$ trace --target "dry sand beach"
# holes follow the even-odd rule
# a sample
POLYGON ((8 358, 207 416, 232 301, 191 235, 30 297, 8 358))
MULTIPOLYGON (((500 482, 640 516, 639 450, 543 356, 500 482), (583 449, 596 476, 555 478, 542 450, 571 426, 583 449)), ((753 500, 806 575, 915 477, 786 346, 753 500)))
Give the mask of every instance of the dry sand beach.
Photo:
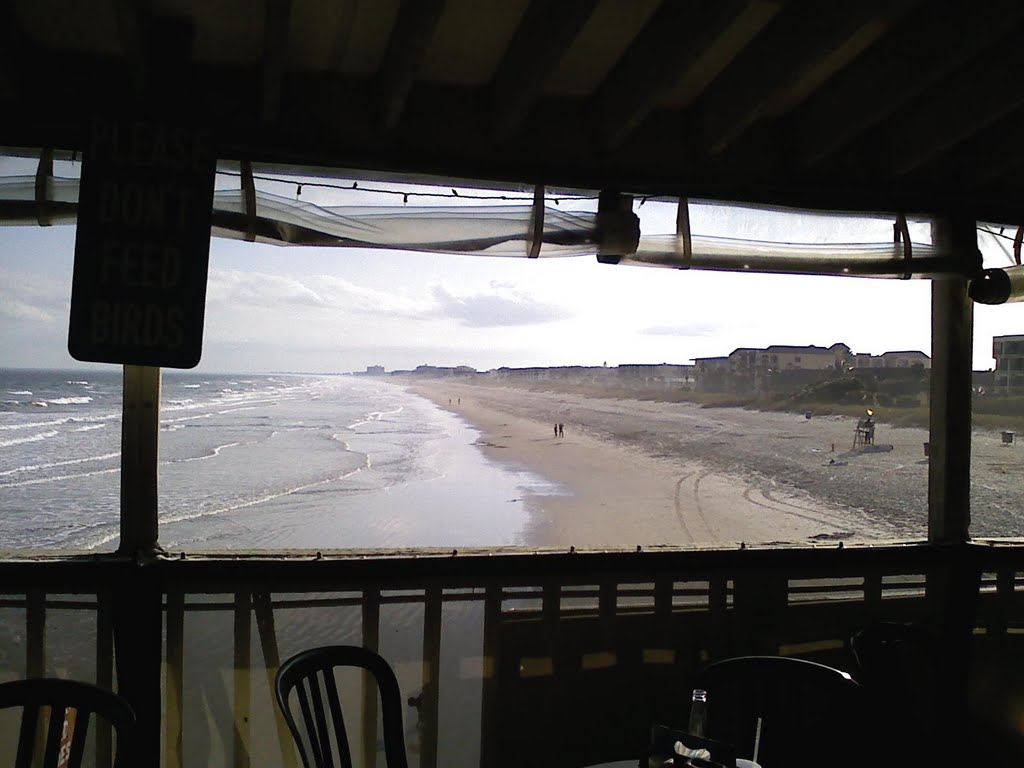
MULTIPOLYGON (((751 411, 735 408, 702 408, 693 404, 595 398, 476 384, 417 381, 410 390, 458 414, 480 431, 479 444, 490 457, 528 468, 563 486, 565 495, 539 495, 526 500, 532 520, 526 543, 539 546, 622 547, 665 545, 719 545, 783 543, 835 546, 837 541, 856 542, 925 538, 928 464, 923 444, 929 438, 925 429, 878 426, 875 449, 853 449, 854 418, 751 411), (565 423, 565 437, 555 437, 553 424, 565 423)), ((973 533, 977 536, 1012 536, 1024 532, 1020 511, 1024 487, 1019 479, 1018 445, 1003 446, 998 432, 977 432, 973 444, 973 533)))

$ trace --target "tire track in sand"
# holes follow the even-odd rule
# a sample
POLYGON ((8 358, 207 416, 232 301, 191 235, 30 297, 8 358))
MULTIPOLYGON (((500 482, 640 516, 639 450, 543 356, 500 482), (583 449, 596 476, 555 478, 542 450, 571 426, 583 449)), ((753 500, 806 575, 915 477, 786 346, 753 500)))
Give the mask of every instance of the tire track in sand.
POLYGON ((749 486, 742 494, 744 499, 753 505, 768 509, 775 512, 833 528, 839 528, 836 521, 814 514, 806 514, 812 512, 811 508, 778 499, 772 496, 770 491, 761 488, 756 484, 749 486), (759 492, 768 503, 758 501, 751 497, 752 492, 759 492), (802 513, 792 510, 802 510, 802 513), (789 507, 793 509, 784 508, 789 507))
POLYGON ((717 540, 717 536, 706 516, 700 496, 700 484, 703 479, 713 473, 705 469, 698 472, 689 472, 677 480, 674 500, 676 513, 684 532, 692 543, 705 542, 717 540), (686 513, 683 502, 683 483, 690 479, 694 478, 688 495, 692 497, 693 511, 707 533, 707 538, 699 539, 694 536, 692 527, 686 521, 686 513))

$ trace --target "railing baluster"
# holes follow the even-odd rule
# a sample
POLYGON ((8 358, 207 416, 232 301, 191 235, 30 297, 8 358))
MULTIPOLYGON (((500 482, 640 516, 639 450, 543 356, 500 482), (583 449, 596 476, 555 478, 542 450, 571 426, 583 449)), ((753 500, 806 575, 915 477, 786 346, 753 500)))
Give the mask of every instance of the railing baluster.
POLYGON ((250 710, 251 620, 251 600, 249 592, 237 592, 235 596, 234 623, 234 684, 233 701, 235 724, 233 744, 233 768, 248 768, 250 761, 249 751, 250 735, 250 710))
POLYGON ((183 768, 184 758, 182 750, 183 730, 183 694, 184 593, 179 590, 167 592, 166 633, 166 649, 165 653, 166 675, 165 726, 166 762, 167 768, 183 768))
MULTIPOLYGON (((361 747, 363 768, 374 768, 376 763, 377 708, 375 687, 371 683, 370 673, 363 671, 362 676, 362 730, 361 747)), ((380 589, 368 589, 363 591, 362 618, 362 638, 363 646, 375 652, 379 652, 380 597, 380 589)))
MULTIPOLYGON (((97 592, 96 671, 96 681, 98 686, 108 690, 114 690, 114 672, 113 613, 112 598, 109 592, 97 592)), ((96 765, 100 768, 107 768, 112 764, 113 754, 113 738, 111 725, 103 718, 96 718, 95 735, 96 765)))
POLYGON ((436 585, 428 587, 425 593, 423 652, 423 686, 420 698, 419 718, 420 726, 420 768, 436 768, 438 738, 441 642, 442 608, 442 588, 436 585))
POLYGON ((32 590, 26 594, 26 667, 27 677, 41 677, 45 675, 46 659, 45 651, 46 637, 45 626, 46 614, 45 603, 46 595, 43 591, 32 590))
POLYGON ((874 571, 864 575, 863 592, 864 603, 865 625, 881 620, 882 604, 882 572, 874 571))
MULTIPOLYGON (((41 677, 45 676, 46 658, 45 650, 46 642, 45 622, 46 618, 45 600, 46 596, 43 591, 32 590, 26 594, 26 669, 27 677, 41 677)), ((45 728, 37 728, 34 749, 34 758, 38 761, 44 748, 45 728)))
POLYGON ((497 764, 497 756, 491 752, 496 744, 497 714, 500 710, 498 678, 500 671, 498 667, 499 659, 499 626, 502 602, 502 586, 492 585, 486 586, 484 604, 482 692, 481 696, 480 765, 485 766, 497 764))
POLYGON ((599 586, 598 603, 598 611, 600 619, 601 635, 601 649, 605 651, 613 651, 615 644, 615 622, 617 611, 618 584, 613 581, 602 581, 599 586))
MULTIPOLYGON (((273 610, 270 593, 253 593, 253 606, 271 698, 275 700, 275 678, 281 662, 277 641, 273 610)), ((273 703, 273 708, 282 758, 282 764, 287 768, 296 768, 297 762, 290 731, 279 707, 273 703)))
POLYGON ((714 574, 708 580, 709 635, 703 640, 700 657, 702 662, 712 661, 733 655, 735 650, 731 641, 733 634, 728 624, 728 588, 726 575, 714 574))

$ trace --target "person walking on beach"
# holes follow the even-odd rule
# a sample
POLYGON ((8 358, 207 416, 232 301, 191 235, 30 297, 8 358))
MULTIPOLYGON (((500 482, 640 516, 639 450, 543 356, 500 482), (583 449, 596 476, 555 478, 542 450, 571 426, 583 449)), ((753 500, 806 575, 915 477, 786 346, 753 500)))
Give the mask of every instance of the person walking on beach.
POLYGON ((554 425, 554 435, 557 439, 559 431, 559 426, 556 422, 554 425))
POLYGON ((564 437, 564 424, 560 423, 557 426, 558 437, 564 437))

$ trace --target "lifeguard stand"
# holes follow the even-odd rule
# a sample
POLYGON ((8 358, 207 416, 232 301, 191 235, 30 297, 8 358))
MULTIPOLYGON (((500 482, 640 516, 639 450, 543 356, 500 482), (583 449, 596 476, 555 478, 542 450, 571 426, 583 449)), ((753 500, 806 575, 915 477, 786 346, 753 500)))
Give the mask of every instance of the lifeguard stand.
POLYGON ((867 414, 859 419, 856 427, 853 448, 868 446, 874 444, 875 424, 873 420, 873 412, 869 409, 867 414))

